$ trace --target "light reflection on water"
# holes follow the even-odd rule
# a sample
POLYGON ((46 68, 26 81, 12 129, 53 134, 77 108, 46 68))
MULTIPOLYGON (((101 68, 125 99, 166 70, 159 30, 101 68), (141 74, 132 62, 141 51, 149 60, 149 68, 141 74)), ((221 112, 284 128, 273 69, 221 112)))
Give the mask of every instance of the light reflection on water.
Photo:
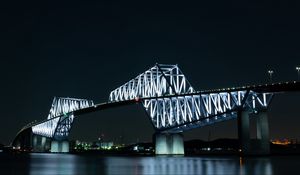
POLYGON ((11 156, 11 155, 2 156, 2 158, 0 153, 0 174, 19 174, 42 175, 57 175, 61 174, 65 175, 70 174, 124 174, 170 174, 174 175, 179 174, 228 175, 264 175, 281 174, 289 170, 295 172, 299 166, 299 157, 290 157, 286 156, 284 159, 279 157, 253 157, 242 159, 235 156, 214 156, 192 157, 166 157, 162 156, 156 157, 106 157, 95 155, 83 155, 61 154, 35 154, 11 156))
POLYGON ((32 153, 30 156, 30 175, 54 174, 75 174, 76 172, 76 167, 78 162, 75 162, 78 160, 77 156, 73 155, 52 154, 38 154, 32 153))
POLYGON ((129 174, 197 174, 218 175, 229 174, 242 175, 246 174, 269 175, 273 174, 271 165, 268 159, 261 159, 253 161, 248 164, 244 164, 240 165, 237 161, 237 157, 227 158, 218 158, 208 157, 204 158, 194 157, 144 157, 142 158, 138 158, 131 160, 126 159, 128 158, 108 158, 106 162, 107 168, 106 174, 118 174, 122 173, 129 174))

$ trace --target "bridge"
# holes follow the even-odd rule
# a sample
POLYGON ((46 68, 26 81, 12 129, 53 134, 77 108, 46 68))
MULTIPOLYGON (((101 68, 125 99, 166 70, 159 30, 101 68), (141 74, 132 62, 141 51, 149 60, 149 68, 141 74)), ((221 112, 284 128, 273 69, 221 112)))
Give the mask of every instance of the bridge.
POLYGON ((261 154, 268 154, 270 149, 269 140, 269 136, 268 117, 267 112, 273 96, 277 93, 296 91, 300 91, 300 82, 289 82, 247 86, 220 89, 197 91, 193 88, 180 69, 177 65, 157 64, 136 77, 112 91, 111 91, 107 102, 96 104, 91 100, 70 98, 55 97, 52 104, 50 111, 46 119, 38 122, 31 123, 23 127, 17 134, 12 144, 15 147, 23 149, 33 149, 33 151, 40 151, 48 149, 52 152, 69 152, 69 148, 68 137, 75 117, 85 114, 109 108, 114 108, 119 106, 135 104, 141 104, 144 108, 147 114, 155 131, 155 148, 156 154, 184 154, 183 137, 183 132, 192 129, 214 124, 223 121, 236 119, 238 124, 238 135, 240 142, 240 151, 244 154, 255 152, 261 154), (250 114, 257 117, 257 142, 255 147, 251 146, 250 142, 249 119, 250 114), (50 144, 46 144, 48 139, 50 144))

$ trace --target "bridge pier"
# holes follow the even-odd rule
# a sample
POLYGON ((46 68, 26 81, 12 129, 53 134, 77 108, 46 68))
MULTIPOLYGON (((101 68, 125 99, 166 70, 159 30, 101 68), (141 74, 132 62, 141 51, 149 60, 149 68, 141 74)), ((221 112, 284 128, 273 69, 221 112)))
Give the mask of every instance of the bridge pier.
POLYGON ((241 111, 243 110, 239 111, 238 112, 237 117, 238 125, 238 129, 239 147, 239 152, 242 154, 249 154, 250 152, 250 136, 249 119, 249 113, 246 111, 241 111))
POLYGON ((266 111, 262 111, 264 112, 259 112, 257 118, 257 134, 258 146, 258 150, 257 150, 259 154, 269 154, 270 152, 270 148, 269 133, 268 116, 266 111))
POLYGON ((158 155, 184 155, 184 148, 183 135, 178 133, 157 133, 159 134, 155 134, 155 154, 158 155))
POLYGON ((41 151, 45 152, 43 151, 45 151, 46 143, 46 137, 41 137, 41 151))
POLYGON ((238 128, 239 146, 239 150, 242 155, 255 154, 269 154, 270 152, 269 131, 268 120, 268 116, 266 111, 262 111, 257 114, 256 119, 257 133, 256 131, 257 137, 257 139, 252 142, 251 143, 250 134, 249 113, 246 111, 238 111, 238 128))
POLYGON ((45 152, 46 150, 46 144, 47 138, 42 136, 39 136, 34 134, 32 137, 32 151, 35 152, 45 152))
POLYGON ((38 140, 37 135, 33 135, 32 138, 32 151, 36 152, 34 151, 36 151, 38 146, 37 147, 38 143, 38 140))
POLYGON ((69 151, 69 142, 66 140, 62 141, 52 140, 51 143, 51 148, 50 152, 55 153, 68 153, 69 151))

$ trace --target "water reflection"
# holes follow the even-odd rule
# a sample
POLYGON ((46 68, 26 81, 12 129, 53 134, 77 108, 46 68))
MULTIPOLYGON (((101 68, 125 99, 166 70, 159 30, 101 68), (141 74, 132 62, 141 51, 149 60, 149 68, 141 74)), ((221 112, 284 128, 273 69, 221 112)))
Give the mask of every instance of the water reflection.
POLYGON ((245 160, 245 164, 239 164, 239 160, 235 157, 229 158, 221 158, 219 157, 215 158, 209 157, 205 158, 181 157, 144 157, 140 158, 107 158, 106 163, 107 169, 106 174, 166 174, 170 174, 174 175, 179 174, 194 174, 217 175, 231 174, 238 175, 245 175, 249 174, 254 175, 262 175, 260 174, 269 175, 273 174, 272 167, 269 160, 260 158, 256 159, 245 160))
POLYGON ((32 175, 53 174, 59 175, 76 174, 76 169, 79 164, 78 164, 77 160, 78 160, 76 156, 75 155, 59 154, 37 154, 33 153, 32 155, 31 153, 30 171, 30 175, 32 175))
POLYGON ((262 174, 267 175, 272 175, 273 173, 272 165, 270 159, 271 158, 265 158, 261 157, 263 158, 258 158, 246 159, 240 158, 240 167, 239 165, 240 173, 238 174, 242 175, 246 175, 249 174, 258 175, 262 174))
POLYGON ((242 159, 234 156, 230 157, 213 157, 209 156, 205 157, 125 157, 103 157, 96 155, 83 155, 61 154, 45 154, 13 155, 0 156, 0 174, 19 174, 42 175, 57 175, 61 174, 65 175, 72 174, 143 174, 173 174, 171 175, 182 174, 225 175, 269 175, 282 173, 290 167, 294 167, 295 171, 295 163, 300 162, 295 158, 284 159, 276 157, 263 157, 242 159))

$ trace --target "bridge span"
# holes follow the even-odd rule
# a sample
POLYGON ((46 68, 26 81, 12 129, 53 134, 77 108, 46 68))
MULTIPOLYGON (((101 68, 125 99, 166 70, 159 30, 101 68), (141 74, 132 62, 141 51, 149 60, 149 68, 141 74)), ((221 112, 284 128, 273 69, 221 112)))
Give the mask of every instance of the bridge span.
POLYGON ((191 85, 177 65, 169 65, 157 64, 123 85, 117 88, 110 93, 108 102, 96 104, 91 100, 70 98, 54 98, 49 114, 47 119, 24 126, 17 134, 12 144, 14 147, 31 149, 35 151, 51 150, 51 152, 69 152, 68 138, 75 116, 125 105, 140 104, 144 107, 155 131, 155 136, 156 154, 184 154, 183 139, 182 133, 187 130, 213 124, 227 120, 237 119, 238 123, 238 133, 240 141, 240 151, 245 154, 253 152, 263 154, 269 154, 269 145, 268 120, 267 111, 273 97, 276 93, 300 91, 300 82, 286 82, 218 89, 200 91, 196 91, 191 85), (249 122, 249 114, 257 116, 257 143, 255 147, 250 145, 249 122), (46 146, 46 139, 50 140, 51 144, 46 146))

